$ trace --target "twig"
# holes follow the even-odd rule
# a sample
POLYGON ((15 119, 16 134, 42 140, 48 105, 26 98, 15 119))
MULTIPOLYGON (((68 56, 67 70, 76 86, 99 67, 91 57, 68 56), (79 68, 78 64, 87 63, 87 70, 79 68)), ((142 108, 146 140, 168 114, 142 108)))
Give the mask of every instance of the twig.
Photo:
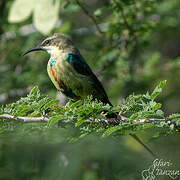
MULTIPOLYGON (((27 122, 47 122, 51 119, 48 117, 44 116, 38 117, 34 117, 18 116, 16 117, 12 115, 8 114, 1 114, 0 117, 0 119, 7 119, 11 120, 22 121, 26 123, 27 122)), ((84 121, 87 123, 101 123, 107 126, 108 125, 118 125, 126 122, 128 118, 123 116, 118 116, 118 118, 110 118, 106 119, 90 118, 91 119, 84 121)), ((164 118, 160 119, 156 118, 148 118, 146 119, 138 119, 133 121, 133 124, 136 125, 150 123, 156 123, 165 122, 165 120, 168 124, 169 125, 174 124, 177 128, 177 121, 175 120, 168 120, 164 118)), ((65 123, 70 123, 71 121, 66 119, 66 120, 62 121, 65 123)))
MULTIPOLYGON (((1 116, 0 114, 0 119, 4 119, 19 120, 25 122, 47 122, 51 119, 49 118, 44 116, 38 117, 29 117, 21 116, 15 117, 11 115, 7 114, 2 114, 1 116)), ((88 123, 94 122, 96 123, 100 123, 108 125, 117 125, 121 123, 126 122, 127 118, 123 116, 119 116, 118 118, 114 118, 104 119, 91 118, 88 120, 85 121, 88 123)), ((149 119, 144 119, 134 120, 133 123, 137 125, 137 124, 152 123, 159 123, 164 121, 167 119, 159 119, 151 118, 149 119)), ((168 124, 174 124, 174 122, 168 121, 168 124)), ((66 124, 67 123, 71 122, 69 120, 65 120, 66 124)))
POLYGON ((126 17, 124 13, 124 11, 123 7, 119 6, 121 7, 119 7, 122 18, 124 22, 124 24, 127 28, 129 31, 132 38, 134 39, 135 43, 134 47, 132 51, 129 60, 130 58, 130 65, 129 63, 130 69, 130 74, 132 79, 134 75, 135 67, 136 60, 138 49, 138 41, 137 37, 136 32, 130 24, 129 26, 129 24, 126 17))
POLYGON ((41 117, 25 117, 21 116, 15 117, 11 115, 7 114, 2 114, 1 116, 0 114, 0 119, 6 119, 15 120, 19 120, 25 122, 48 122, 49 120, 49 118, 43 116, 41 117))
MULTIPOLYGON (((108 125, 117 125, 121 123, 125 123, 126 122, 128 118, 127 118, 123 116, 119 117, 121 118, 115 119, 117 118, 103 119, 91 119, 85 122, 93 122, 102 123, 108 125)), ((142 119, 134 120, 133 123, 135 125, 149 123, 158 123, 166 121, 166 119, 160 119, 151 118, 147 119, 142 119)), ((168 121, 168 124, 172 124, 172 122, 170 121, 168 121)), ((173 123, 174 125, 174 122, 173 123)))
POLYGON ((84 7, 83 3, 82 3, 78 0, 76 0, 76 2, 81 8, 88 17, 92 20, 95 25, 97 29, 100 34, 104 34, 103 30, 102 32, 94 16, 90 14, 88 10, 84 7))
POLYGON ((129 30, 131 35, 132 34, 134 37, 135 35, 135 31, 134 30, 129 24, 125 16, 124 11, 122 7, 118 8, 120 9, 120 12, 125 25, 126 25, 126 26, 129 30))
MULTIPOLYGON (((91 118, 85 121, 85 123, 99 123, 106 127, 110 125, 112 126, 116 126, 121 124, 126 123, 128 118, 120 115, 116 118, 101 119, 95 118, 91 118)), ((0 119, 6 119, 18 121, 21 121, 25 123, 32 122, 47 122, 51 119, 48 117, 44 116, 38 117, 34 117, 18 116, 16 117, 12 115, 8 114, 2 114, 1 116, 0 114, 0 119)), ((177 128, 180 132, 180 127, 177 122, 176 120, 168 120, 164 118, 163 119, 153 118, 148 118, 146 119, 139 119, 132 121, 132 126, 136 126, 141 124, 154 123, 167 122, 169 126, 172 124, 174 124, 175 128, 177 128)), ((67 124, 71 123, 73 122, 67 119, 65 119, 60 122, 67 124)))

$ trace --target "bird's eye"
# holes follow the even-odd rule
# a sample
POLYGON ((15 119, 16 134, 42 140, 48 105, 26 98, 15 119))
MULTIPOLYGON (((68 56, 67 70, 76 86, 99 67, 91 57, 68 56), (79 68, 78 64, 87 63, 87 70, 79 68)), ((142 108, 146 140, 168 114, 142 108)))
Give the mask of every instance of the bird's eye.
POLYGON ((51 40, 47 40, 42 44, 44 45, 48 45, 49 44, 51 40))

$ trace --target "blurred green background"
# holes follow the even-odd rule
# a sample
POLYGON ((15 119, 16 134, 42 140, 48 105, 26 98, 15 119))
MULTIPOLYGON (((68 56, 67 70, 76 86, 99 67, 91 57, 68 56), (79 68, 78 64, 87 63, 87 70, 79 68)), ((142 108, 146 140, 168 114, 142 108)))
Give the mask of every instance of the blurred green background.
MULTIPOLYGON (((37 3, 32 0, 27 1, 19 0, 19 4, 14 7, 17 9, 24 9, 24 15, 27 11, 27 18, 15 22, 15 14, 11 15, 14 1, 6 0, 0 0, 0 104, 7 104, 15 101, 21 97, 26 95, 34 85, 38 85, 42 93, 61 100, 62 105, 66 100, 57 91, 48 77, 46 70, 47 63, 49 56, 44 53, 32 53, 30 56, 22 57, 23 52, 37 45, 46 37, 56 32, 68 34, 79 49, 86 60, 96 74, 102 82, 110 99, 114 105, 119 105, 125 97, 131 94, 145 93, 152 90, 161 80, 167 79, 167 84, 158 101, 162 102, 163 108, 167 115, 180 111, 180 35, 180 1, 176 0, 103 0, 79 1, 75 0, 65 1, 61 1, 48 0, 51 4, 60 2, 60 6, 56 14, 52 15, 58 19, 55 24, 51 25, 45 24, 48 17, 52 10, 48 5, 47 0, 43 0, 39 1, 39 6, 42 7, 42 12, 33 11, 28 15, 30 5, 37 3), (102 32, 97 31, 96 22, 100 28, 102 32), (48 32, 42 30, 46 28, 51 28, 48 32), (35 17, 40 17, 44 17, 39 20, 35 17)), ((0 179, 4 180, 15 179, 62 179, 105 180, 122 179, 126 180, 142 179, 141 175, 142 169, 147 169, 152 164, 153 158, 139 145, 130 137, 113 137, 101 139, 94 134, 77 142, 69 143, 67 141, 68 134, 75 133, 73 129, 53 129, 39 132, 37 129, 30 133, 23 131, 19 128, 16 132, 12 131, 0 134, 0 179)), ((179 148, 179 135, 174 136, 162 137, 153 141, 148 141, 157 130, 153 130, 149 132, 140 132, 139 136, 163 159, 172 161, 175 169, 180 169, 179 148)), ((170 179, 166 176, 158 176, 157 179, 170 179)))

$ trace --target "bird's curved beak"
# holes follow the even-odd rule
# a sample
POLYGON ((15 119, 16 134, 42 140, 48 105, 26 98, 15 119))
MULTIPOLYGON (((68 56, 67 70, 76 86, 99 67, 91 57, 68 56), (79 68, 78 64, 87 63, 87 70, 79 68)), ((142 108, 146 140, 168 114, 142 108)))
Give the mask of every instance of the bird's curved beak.
POLYGON ((29 53, 35 51, 45 50, 40 46, 38 46, 36 47, 28 50, 22 55, 24 56, 29 53))

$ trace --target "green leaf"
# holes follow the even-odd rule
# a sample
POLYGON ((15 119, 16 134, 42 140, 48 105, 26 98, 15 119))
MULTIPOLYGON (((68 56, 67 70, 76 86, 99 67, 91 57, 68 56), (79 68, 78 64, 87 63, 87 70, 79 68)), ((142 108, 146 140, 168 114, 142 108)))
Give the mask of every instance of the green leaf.
POLYGON ((89 132, 86 132, 82 134, 79 136, 79 140, 81 138, 87 137, 85 136, 89 135, 89 132))
POLYGON ((156 102, 152 101, 149 102, 151 103, 149 103, 152 109, 155 105, 156 107, 156 102))
POLYGON ((167 124, 167 122, 163 121, 162 121, 156 126, 159 127, 165 127, 167 124))
POLYGON ((75 125, 77 127, 78 127, 84 123, 86 119, 85 119, 81 117, 79 118, 78 119, 75 125))
POLYGON ((111 127, 106 130, 103 134, 102 136, 103 138, 108 136, 120 129, 120 127, 118 126, 113 126, 115 127, 111 127))
POLYGON ((151 99, 153 99, 153 100, 162 92, 162 88, 166 85, 167 80, 163 80, 165 81, 161 81, 159 84, 154 90, 151 95, 151 99))
POLYGON ((129 119, 134 120, 136 120, 138 117, 138 113, 135 113, 131 115, 129 119))
POLYGON ((154 111, 161 108, 162 105, 160 103, 156 103, 156 105, 152 108, 154 111))
POLYGON ((157 115, 162 117, 163 115, 164 117, 164 112, 161 110, 157 110, 156 113, 157 115))
POLYGON ((180 114, 173 114, 169 116, 168 119, 171 120, 180 120, 180 114))
POLYGON ((60 103, 59 102, 59 100, 51 100, 51 101, 44 105, 43 109, 45 110, 52 106, 52 105, 60 103))
POLYGON ((70 109, 71 107, 72 109, 78 106, 82 105, 83 101, 82 103, 82 100, 79 100, 75 102, 70 105, 70 109))
POLYGON ((38 86, 34 86, 36 87, 32 87, 34 88, 30 91, 29 96, 33 96, 37 94, 39 90, 38 86))
POLYGON ((14 116, 16 117, 19 116, 24 116, 26 112, 32 109, 29 105, 23 105, 18 107, 18 111, 16 112, 14 116))
POLYGON ((48 123, 49 128, 50 127, 54 125, 60 120, 64 119, 64 116, 62 115, 58 115, 51 117, 48 123))
POLYGON ((69 100, 65 106, 65 107, 70 108, 72 106, 73 102, 72 100, 69 100))
POLYGON ((174 130, 174 124, 171 124, 170 126, 170 130, 174 130))

